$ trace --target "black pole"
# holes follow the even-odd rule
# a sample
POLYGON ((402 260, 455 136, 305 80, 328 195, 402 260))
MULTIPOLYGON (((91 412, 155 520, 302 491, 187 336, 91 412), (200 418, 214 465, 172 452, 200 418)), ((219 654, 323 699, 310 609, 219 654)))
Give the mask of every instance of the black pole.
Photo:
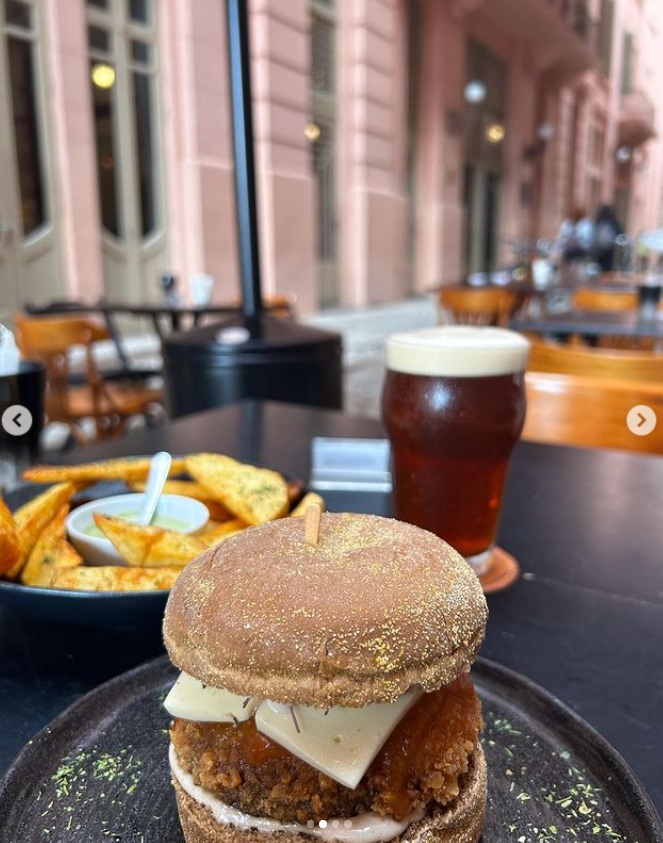
POLYGON ((247 4, 248 0, 226 0, 228 50, 230 78, 233 140, 235 163, 235 186, 242 299, 242 312, 247 319, 255 317, 261 312, 263 307, 261 290, 253 134, 250 68, 249 27, 247 4))

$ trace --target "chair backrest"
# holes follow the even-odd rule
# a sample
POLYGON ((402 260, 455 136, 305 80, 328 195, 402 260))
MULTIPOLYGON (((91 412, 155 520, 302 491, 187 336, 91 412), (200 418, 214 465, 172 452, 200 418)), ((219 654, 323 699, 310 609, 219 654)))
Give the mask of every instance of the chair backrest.
POLYGON ((663 419, 663 387, 651 383, 636 381, 610 380, 579 375, 526 372, 527 413, 522 438, 531 441, 585 447, 612 448, 658 454, 663 454, 663 424, 659 423, 650 434, 641 436, 632 433, 627 424, 627 416, 633 407, 643 404, 653 408, 659 419, 663 419))
POLYGON ((442 288, 438 292, 438 304, 440 308, 440 322, 453 322, 461 324, 497 325, 506 326, 511 316, 515 311, 519 303, 517 295, 510 291, 496 288, 480 288, 446 289, 442 288))
POLYGON ((638 296, 636 291, 622 291, 579 289, 573 293, 573 307, 583 310, 591 310, 607 312, 628 311, 635 311, 638 306, 638 296))
POLYGON ((110 338, 107 329, 90 319, 75 317, 27 317, 23 315, 15 315, 16 343, 24 357, 42 361, 46 365, 48 389, 46 396, 46 412, 50 420, 68 421, 72 417, 69 406, 70 388, 70 362, 69 353, 74 346, 84 346, 86 354, 86 379, 92 393, 92 400, 96 415, 103 415, 102 403, 105 397, 104 382, 95 364, 92 347, 95 342, 110 338))
MULTIPOLYGON (((281 317, 292 320, 296 317, 297 303, 297 299, 295 294, 284 294, 264 295, 262 299, 263 306, 266 312, 273 316, 281 317)), ((231 306, 241 308, 241 299, 236 299, 231 306)))
POLYGON ((266 310, 272 315, 282 317, 288 319, 294 319, 296 315, 296 296, 293 294, 276 294, 271 296, 266 296, 263 303, 266 310))
POLYGON ((44 355, 67 353, 72 346, 79 345, 88 346, 93 343, 110 337, 106 328, 93 320, 81 317, 71 316, 26 316, 19 314, 14 317, 17 331, 17 342, 20 348, 35 354, 44 355))
POLYGON ((532 341, 528 365, 528 371, 579 375, 603 379, 641 381, 663 385, 663 354, 646 351, 632 351, 597 349, 574 345, 562 345, 550 342, 532 341))

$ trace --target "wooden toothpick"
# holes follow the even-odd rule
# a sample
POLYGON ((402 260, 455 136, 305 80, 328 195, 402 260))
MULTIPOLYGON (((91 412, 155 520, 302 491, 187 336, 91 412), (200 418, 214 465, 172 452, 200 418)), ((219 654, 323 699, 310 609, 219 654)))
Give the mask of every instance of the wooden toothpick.
POLYGON ((313 545, 318 545, 322 508, 319 503, 311 503, 306 509, 304 517, 305 539, 306 543, 313 545))

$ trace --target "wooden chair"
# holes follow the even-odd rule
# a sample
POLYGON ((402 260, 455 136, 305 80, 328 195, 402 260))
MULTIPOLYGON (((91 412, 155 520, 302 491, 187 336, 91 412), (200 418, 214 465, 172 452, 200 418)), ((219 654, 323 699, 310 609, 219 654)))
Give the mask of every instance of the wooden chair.
POLYGON ((264 306, 270 315, 281 317, 288 319, 294 319, 296 315, 296 296, 293 294, 276 294, 264 297, 264 306))
POLYGON ((522 438, 531 441, 585 447, 612 448, 663 455, 663 387, 644 381, 611 380, 579 375, 526 372, 527 413, 522 438), (631 432, 627 424, 627 415, 636 405, 647 405, 655 411, 659 422, 649 435, 639 436, 631 432))
POLYGON ((89 441, 80 426, 82 419, 93 419, 98 439, 111 438, 122 434, 130 417, 140 415, 149 417, 157 411, 163 400, 162 391, 129 383, 107 382, 99 371, 94 358, 95 343, 111 338, 106 328, 89 319, 74 317, 28 317, 17 314, 15 322, 17 344, 24 357, 44 361, 47 370, 46 416, 49 422, 62 422, 68 425, 75 440, 82 445, 89 441), (74 346, 82 346, 85 351, 85 385, 71 386, 70 353, 74 346))
POLYGON ((562 345, 551 342, 532 341, 528 365, 528 371, 585 376, 603 380, 637 381, 658 384, 663 388, 663 355, 648 351, 590 348, 574 345, 562 345))
MULTIPOLYGON (((265 311, 271 315, 291 320, 295 318, 296 314, 296 304, 297 300, 295 294, 279 294, 263 296, 263 306, 265 311)), ((231 306, 241 308, 241 299, 236 299, 231 306)))
MULTIPOLYGON (((638 305, 638 295, 636 291, 620 291, 580 289, 573 294, 573 304, 576 309, 604 312, 626 312, 637 313, 638 305)), ((599 347, 614 349, 653 349, 653 341, 649 339, 644 339, 615 335, 599 337, 596 342, 599 347)), ((581 340, 577 336, 576 341, 581 340)))
POLYGON ((507 326, 510 318, 519 306, 519 299, 515 293, 500 288, 487 288, 445 289, 438 289, 439 323, 447 323, 507 326))
POLYGON ((636 311, 638 304, 638 296, 636 291, 620 291, 580 289, 573 293, 573 307, 579 309, 607 312, 636 311))

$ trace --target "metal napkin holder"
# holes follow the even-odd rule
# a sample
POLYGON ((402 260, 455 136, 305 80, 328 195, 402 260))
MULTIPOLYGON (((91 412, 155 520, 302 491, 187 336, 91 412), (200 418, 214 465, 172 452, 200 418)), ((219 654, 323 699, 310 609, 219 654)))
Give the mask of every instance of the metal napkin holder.
POLYGON ((370 439, 313 437, 311 447, 311 468, 310 487, 317 490, 338 490, 380 492, 390 492, 392 487, 391 473, 390 469, 391 461, 390 445, 386 439, 370 439))

